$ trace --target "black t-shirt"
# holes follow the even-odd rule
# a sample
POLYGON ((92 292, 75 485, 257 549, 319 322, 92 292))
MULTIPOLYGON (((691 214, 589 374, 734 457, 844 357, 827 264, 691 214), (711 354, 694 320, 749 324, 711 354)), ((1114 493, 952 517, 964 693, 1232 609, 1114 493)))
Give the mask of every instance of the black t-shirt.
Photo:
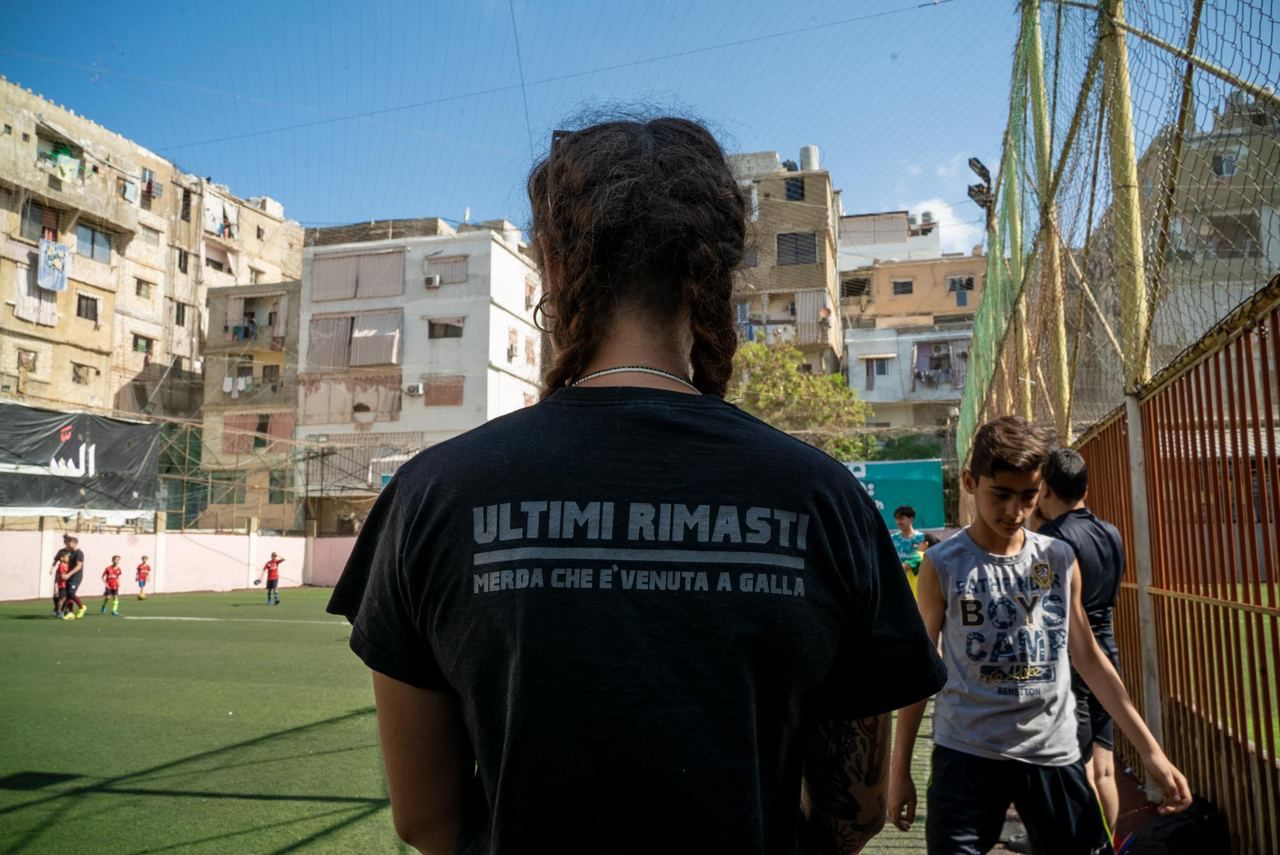
POLYGON ((68 581, 73 583, 81 581, 84 567, 84 552, 77 548, 70 551, 67 557, 67 562, 69 574, 68 581))
POLYGON ((929 643, 883 521, 855 478, 839 463, 720 400, 651 388, 573 388, 424 451, 403 466, 375 503, 328 607, 353 621, 352 649, 373 669, 405 683, 457 695, 478 765, 459 841, 459 852, 801 852, 799 803, 803 740, 815 720, 863 717, 902 707, 932 694, 945 683, 945 670, 929 643))
POLYGON ((1125 567, 1124 549, 1119 532, 1113 524, 1097 518, 1087 507, 1069 511, 1042 526, 1038 533, 1065 541, 1072 547, 1080 567, 1082 582, 1081 594, 1083 607, 1094 627, 1103 621, 1109 626, 1125 567))

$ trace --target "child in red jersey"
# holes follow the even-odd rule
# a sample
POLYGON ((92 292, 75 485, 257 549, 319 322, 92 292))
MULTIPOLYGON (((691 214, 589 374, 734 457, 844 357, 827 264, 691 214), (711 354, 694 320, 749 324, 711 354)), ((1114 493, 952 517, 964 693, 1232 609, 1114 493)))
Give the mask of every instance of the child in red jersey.
POLYGON ((52 616, 56 618, 60 617, 63 610, 66 590, 66 580, 69 570, 69 562, 70 549, 63 548, 58 551, 51 569, 54 580, 53 609, 52 616))
POLYGON ((272 551, 270 560, 264 564, 259 580, 260 582, 264 574, 267 580, 267 605, 279 605, 280 600, 278 591, 279 565, 285 560, 272 551))
POLYGON ((105 583, 104 600, 99 613, 105 613, 109 603, 112 608, 112 616, 119 616, 119 592, 120 578, 123 572, 119 565, 120 555, 112 556, 112 564, 103 570, 102 578, 105 583))
POLYGON ((146 593, 145 589, 151 569, 148 563, 148 557, 144 555, 136 569, 136 573, 135 580, 139 589, 138 600, 146 600, 146 593))

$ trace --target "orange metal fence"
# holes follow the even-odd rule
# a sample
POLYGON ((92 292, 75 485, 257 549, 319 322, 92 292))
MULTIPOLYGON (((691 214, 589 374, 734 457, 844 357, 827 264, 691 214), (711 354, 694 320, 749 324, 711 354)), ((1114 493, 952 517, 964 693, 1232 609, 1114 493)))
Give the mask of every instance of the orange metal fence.
MULTIPOLYGON (((1099 515, 1116 523, 1124 537, 1129 558, 1115 618, 1123 676, 1144 715, 1156 705, 1143 697, 1143 634, 1139 619, 1139 596, 1151 597, 1154 620, 1154 658, 1166 752, 1188 776, 1195 791, 1215 801, 1227 814, 1237 852, 1280 852, 1280 622, 1280 369, 1280 279, 1273 283, 1137 394, 1146 490, 1130 490, 1129 426, 1123 408, 1083 436, 1079 449, 1090 465, 1090 504, 1099 515), (1135 570, 1138 549, 1150 542, 1151 579, 1144 595, 1135 570), (1134 532, 1134 501, 1147 503, 1151 532, 1134 532)), ((1138 768, 1136 752, 1121 739, 1118 749, 1125 764, 1138 768)))

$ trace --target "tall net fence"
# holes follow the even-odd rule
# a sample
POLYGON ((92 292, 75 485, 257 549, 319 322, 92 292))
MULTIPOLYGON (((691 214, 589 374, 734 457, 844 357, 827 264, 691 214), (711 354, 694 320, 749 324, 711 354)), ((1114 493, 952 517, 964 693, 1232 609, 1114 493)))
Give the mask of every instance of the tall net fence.
POLYGON ((989 264, 985 297, 977 315, 957 438, 957 454, 964 460, 974 429, 993 416, 1014 412, 1053 427, 1067 441, 1121 405, 1126 391, 1140 386, 1267 282, 1280 267, 1280 103, 1280 29, 1275 5, 1261 0, 1114 0, 1099 2, 1025 2, 1012 76, 1009 115, 1000 170, 989 180, 988 217, 989 264))

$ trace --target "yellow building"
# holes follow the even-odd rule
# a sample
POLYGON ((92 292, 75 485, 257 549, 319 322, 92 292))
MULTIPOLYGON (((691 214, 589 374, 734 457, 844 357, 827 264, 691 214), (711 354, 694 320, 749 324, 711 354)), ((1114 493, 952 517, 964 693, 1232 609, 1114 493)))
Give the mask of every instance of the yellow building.
POLYGON ((0 78, 0 294, 0 395, 38 406, 191 417, 198 414, 202 395, 201 348, 207 325, 205 300, 208 287, 298 279, 301 266, 302 228, 284 217, 280 204, 267 198, 243 200, 209 180, 182 173, 174 164, 91 121, 0 78), (46 290, 37 281, 42 239, 67 247, 65 291, 46 290))
POLYGON ((843 353, 843 329, 838 313, 837 234, 840 211, 839 191, 834 190, 829 173, 819 168, 817 147, 808 145, 801 151, 801 162, 781 161, 776 151, 732 155, 729 160, 747 198, 749 223, 747 260, 735 286, 738 325, 744 338, 769 342, 792 342, 805 354, 807 370, 817 373, 837 373, 843 353))

